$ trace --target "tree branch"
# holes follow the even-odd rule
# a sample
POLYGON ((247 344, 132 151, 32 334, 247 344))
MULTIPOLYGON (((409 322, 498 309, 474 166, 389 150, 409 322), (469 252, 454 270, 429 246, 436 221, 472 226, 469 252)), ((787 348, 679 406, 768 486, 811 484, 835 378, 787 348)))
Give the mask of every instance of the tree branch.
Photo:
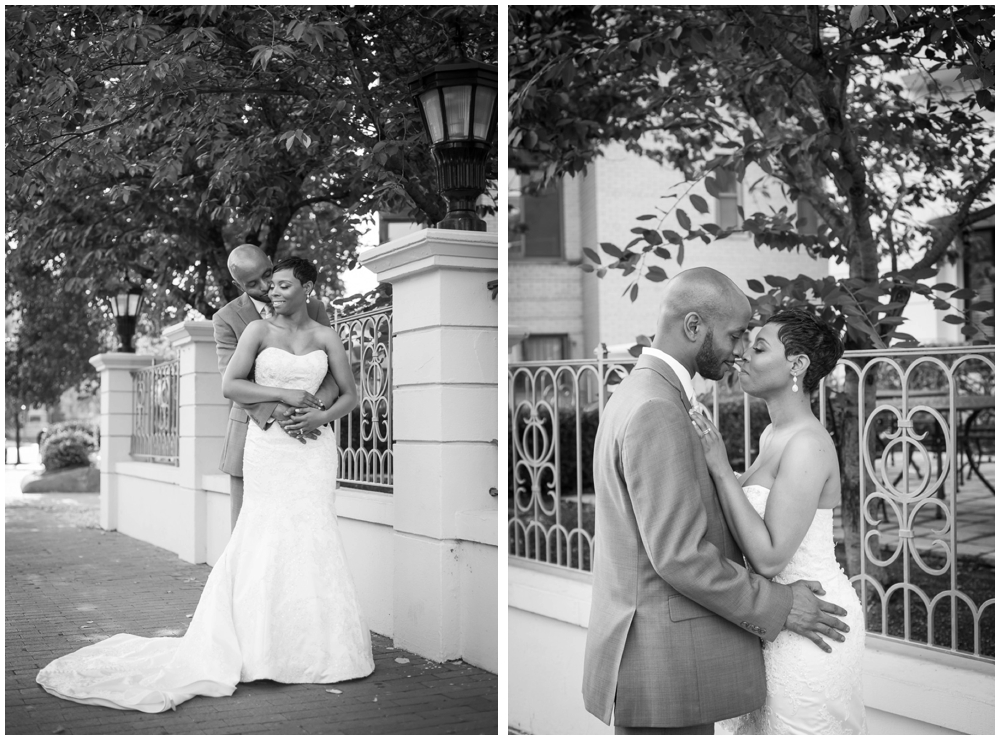
MULTIPOLYGON (((940 230, 931 246, 920 260, 911 269, 918 270, 935 265, 960 231, 970 220, 970 211, 975 202, 989 190, 995 179, 995 162, 987 172, 973 187, 969 189, 960 203, 958 209, 940 230)), ((976 212, 976 220, 982 220, 986 216, 980 215, 996 208, 994 205, 976 212)))

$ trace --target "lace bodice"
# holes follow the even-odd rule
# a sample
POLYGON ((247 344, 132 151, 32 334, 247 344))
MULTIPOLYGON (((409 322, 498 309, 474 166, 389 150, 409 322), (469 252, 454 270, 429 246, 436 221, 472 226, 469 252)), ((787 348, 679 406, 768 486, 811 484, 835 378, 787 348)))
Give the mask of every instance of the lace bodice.
MULTIPOLYGON (((773 579, 775 582, 788 584, 800 579, 822 580, 824 576, 828 577, 842 575, 843 571, 836 559, 833 543, 833 509, 818 509, 799 547, 781 573, 773 579)), ((744 491, 753 507, 763 519, 770 490, 757 484, 744 487, 744 491)))
POLYGON ((256 360, 254 375, 257 385, 304 390, 314 394, 325 377, 329 365, 325 350, 318 350, 302 355, 296 355, 278 347, 267 347, 260 351, 256 360))

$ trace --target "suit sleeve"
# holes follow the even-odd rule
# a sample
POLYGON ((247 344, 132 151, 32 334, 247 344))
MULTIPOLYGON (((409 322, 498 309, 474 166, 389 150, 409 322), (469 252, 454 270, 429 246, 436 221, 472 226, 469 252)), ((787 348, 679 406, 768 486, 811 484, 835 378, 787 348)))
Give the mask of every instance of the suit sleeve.
POLYGON ((770 582, 728 559, 707 538, 708 516, 697 490, 698 465, 705 466, 704 455, 686 411, 680 404, 668 399, 651 399, 638 408, 626 428, 622 451, 623 472, 632 502, 643 547, 656 572, 680 593, 744 629, 750 624, 762 629, 761 637, 772 641, 781 630, 791 608, 792 596, 790 588, 770 582))
POLYGON ((320 299, 312 298, 309 302, 308 311, 311 317, 316 321, 329 327, 331 324, 325 304, 320 299))
MULTIPOLYGON (((217 351, 220 375, 224 376, 228 365, 235 351, 238 342, 238 338, 234 329, 224 318, 221 311, 214 313, 213 319, 214 335, 217 351)), ((264 428, 267 422, 271 418, 277 403, 271 402, 252 404, 239 404, 233 404, 245 410, 248 415, 259 427, 264 428)))

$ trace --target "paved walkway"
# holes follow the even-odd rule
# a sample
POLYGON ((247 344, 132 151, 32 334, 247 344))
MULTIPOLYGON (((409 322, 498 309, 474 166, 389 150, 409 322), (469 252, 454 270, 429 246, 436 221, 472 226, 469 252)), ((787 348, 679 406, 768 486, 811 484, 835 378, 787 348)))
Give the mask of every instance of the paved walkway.
POLYGON ((53 658, 120 632, 149 636, 183 635, 211 568, 187 563, 167 551, 114 532, 99 529, 97 494, 20 494, 18 484, 28 468, 7 466, 5 479, 6 547, 5 580, 6 734, 218 734, 243 733, 286 734, 498 734, 498 683, 495 675, 457 660, 439 664, 393 647, 389 638, 373 634, 375 673, 364 679, 332 685, 284 685, 264 680, 240 685, 231 698, 197 697, 166 713, 146 714, 76 704, 50 696, 34 682, 38 670, 53 658))

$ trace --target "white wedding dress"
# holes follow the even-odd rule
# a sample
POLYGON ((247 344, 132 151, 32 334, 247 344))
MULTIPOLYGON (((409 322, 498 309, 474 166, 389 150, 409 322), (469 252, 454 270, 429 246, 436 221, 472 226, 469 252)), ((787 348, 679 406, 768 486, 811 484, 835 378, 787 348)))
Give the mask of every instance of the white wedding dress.
MULTIPOLYGON (((273 424, 265 431, 250 423, 244 455, 245 503, 227 546, 212 570, 185 636, 144 638, 123 633, 59 658, 41 670, 36 680, 51 694, 77 702, 153 713, 168 710, 196 695, 230 696, 239 682, 268 679, 283 683, 332 683, 369 675, 374 669, 370 636, 348 567, 337 524, 334 497, 337 453, 332 429, 324 426, 318 439, 303 445, 273 424)), ((262 385, 316 391, 327 371, 327 356, 321 349, 300 357, 276 348, 266 348, 256 359, 256 382, 262 385)))
MULTIPOLYGON (((843 643, 826 638, 833 651, 827 654, 805 637, 786 630, 781 632, 773 642, 763 642, 767 692, 764 706, 754 712, 719 723, 721 729, 736 734, 867 734, 867 728, 862 689, 862 663, 866 631, 862 608, 858 597, 835 557, 833 533, 833 510, 819 508, 798 549, 782 572, 773 579, 776 583, 789 584, 801 579, 819 581, 826 593, 821 598, 844 608, 848 615, 840 618, 850 629, 843 643)), ((763 518, 770 489, 751 484, 743 490, 759 515, 763 518)))

